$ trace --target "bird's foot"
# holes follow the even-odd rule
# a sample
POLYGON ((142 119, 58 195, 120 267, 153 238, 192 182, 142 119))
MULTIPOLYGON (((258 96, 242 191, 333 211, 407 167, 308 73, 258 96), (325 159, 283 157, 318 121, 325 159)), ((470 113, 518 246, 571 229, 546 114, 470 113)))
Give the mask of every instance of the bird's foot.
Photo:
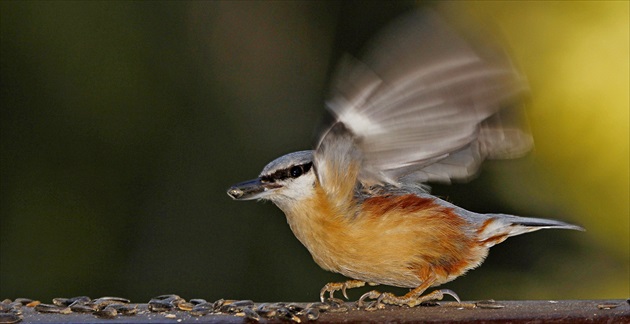
POLYGON ((339 282, 335 282, 326 284, 320 291, 320 298, 321 302, 325 302, 325 295, 327 291, 329 294, 329 299, 337 300, 333 295, 335 291, 341 290, 344 297, 348 299, 346 291, 347 289, 352 288, 363 287, 366 282, 358 280, 349 280, 343 283, 339 282))
POLYGON ((364 308, 367 310, 383 309, 385 304, 401 306, 405 305, 411 307, 413 307, 425 302, 429 301, 442 300, 445 294, 454 297, 460 304, 460 300, 456 293, 448 289, 440 289, 423 296, 417 296, 413 291, 403 296, 397 296, 391 293, 382 293, 375 290, 368 292, 361 296, 357 304, 358 308, 364 308), (374 301, 366 305, 366 299, 374 299, 374 301))

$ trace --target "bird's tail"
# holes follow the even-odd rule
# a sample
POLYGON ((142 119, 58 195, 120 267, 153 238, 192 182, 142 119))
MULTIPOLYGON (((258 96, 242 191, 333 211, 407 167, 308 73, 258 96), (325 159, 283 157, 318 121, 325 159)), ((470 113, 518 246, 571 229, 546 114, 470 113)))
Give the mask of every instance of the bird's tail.
POLYGON ((508 237, 536 231, 542 229, 566 229, 584 231, 583 227, 556 220, 538 218, 522 217, 504 214, 486 214, 487 219, 479 230, 479 237, 480 241, 485 243, 488 247, 500 243, 508 237))

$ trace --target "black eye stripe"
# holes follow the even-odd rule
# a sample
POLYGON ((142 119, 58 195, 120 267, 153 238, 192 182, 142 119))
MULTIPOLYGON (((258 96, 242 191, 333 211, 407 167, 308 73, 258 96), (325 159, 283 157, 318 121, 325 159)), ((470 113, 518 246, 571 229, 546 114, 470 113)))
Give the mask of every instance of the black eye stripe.
POLYGON ((278 170, 270 174, 265 175, 260 177, 262 182, 274 182, 278 180, 284 180, 288 178, 296 178, 300 176, 309 172, 312 167, 312 162, 311 162, 300 165, 291 166, 287 168, 278 170), (293 173, 298 175, 292 175, 292 169, 294 171, 293 173), (294 169, 297 167, 298 169, 294 169), (299 172, 295 171, 299 170, 299 172))
POLYGON ((302 165, 303 169, 303 173, 308 173, 310 170, 312 166, 312 162, 308 163, 302 165))

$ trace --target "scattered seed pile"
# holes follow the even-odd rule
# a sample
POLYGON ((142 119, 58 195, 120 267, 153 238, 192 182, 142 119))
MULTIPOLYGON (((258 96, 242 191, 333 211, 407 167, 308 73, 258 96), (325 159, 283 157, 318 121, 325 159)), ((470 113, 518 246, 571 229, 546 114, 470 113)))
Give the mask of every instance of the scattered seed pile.
MULTIPOLYGON (((175 311, 184 311, 193 316, 202 316, 210 314, 220 314, 244 317, 252 321, 258 321, 262 318, 271 319, 281 319, 299 323, 305 320, 312 321, 317 320, 321 312, 345 312, 349 310, 348 306, 341 301, 331 299, 324 303, 319 302, 306 304, 292 303, 270 303, 256 304, 250 300, 228 300, 220 299, 214 302, 209 302, 203 299, 191 299, 187 301, 177 295, 162 295, 151 299, 147 304, 149 312, 160 313, 175 311)), ((117 297, 103 297, 95 299, 85 296, 80 296, 69 298, 54 298, 51 304, 44 304, 39 301, 26 298, 18 298, 14 300, 6 299, 0 303, 0 323, 17 323, 23 319, 22 307, 33 307, 37 312, 44 313, 69 314, 74 313, 89 313, 99 318, 115 318, 119 316, 133 316, 139 313, 138 304, 132 304, 129 299, 117 297)), ((175 318, 175 314, 166 314, 171 316, 175 318)))

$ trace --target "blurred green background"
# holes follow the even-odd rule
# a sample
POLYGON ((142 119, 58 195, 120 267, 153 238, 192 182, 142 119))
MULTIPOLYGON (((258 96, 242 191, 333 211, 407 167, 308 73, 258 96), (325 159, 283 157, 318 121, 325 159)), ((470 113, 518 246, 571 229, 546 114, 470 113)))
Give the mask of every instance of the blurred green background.
MULTIPOLYGON (((23 2, 1 1, 0 5, 1 49, 0 298, 30 297, 45 300, 55 297, 116 295, 141 302, 159 294, 176 293, 186 298, 314 301, 324 283, 344 278, 321 270, 291 233, 283 214, 270 203, 234 202, 224 192, 231 184, 255 177, 267 162, 285 153, 309 148, 316 122, 322 114, 327 82, 335 63, 344 52, 355 53, 369 36, 414 2, 23 2)), ((465 299, 566 299, 627 298, 630 294, 629 210, 628 2, 440 2, 440 10, 457 21, 474 20, 488 25, 509 44, 512 54, 531 82, 532 94, 528 113, 537 148, 525 159, 487 163, 479 178, 467 184, 436 186, 433 192, 475 212, 498 212, 561 219, 583 225, 587 232, 543 231, 515 237, 493 248, 484 266, 446 285, 465 299)), ((364 291, 349 292, 353 299, 364 291)))

